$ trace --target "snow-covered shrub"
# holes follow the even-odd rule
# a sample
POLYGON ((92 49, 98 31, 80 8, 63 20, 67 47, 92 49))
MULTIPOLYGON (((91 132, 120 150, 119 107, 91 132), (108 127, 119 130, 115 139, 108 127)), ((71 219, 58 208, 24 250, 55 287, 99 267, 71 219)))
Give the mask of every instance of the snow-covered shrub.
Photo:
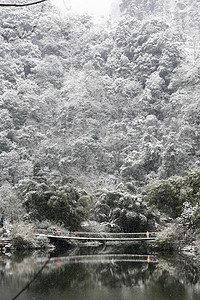
POLYGON ((157 239, 156 237, 155 245, 160 249, 158 250, 171 251, 178 245, 178 242, 181 237, 183 233, 183 231, 181 227, 180 227, 176 224, 171 224, 163 230, 157 234, 157 239))
POLYGON ((12 243, 15 249, 20 250, 34 249, 45 248, 49 247, 48 237, 42 237, 42 238, 35 235, 37 233, 37 229, 36 228, 33 224, 24 222, 18 222, 20 223, 16 223, 13 225, 12 238, 12 243))

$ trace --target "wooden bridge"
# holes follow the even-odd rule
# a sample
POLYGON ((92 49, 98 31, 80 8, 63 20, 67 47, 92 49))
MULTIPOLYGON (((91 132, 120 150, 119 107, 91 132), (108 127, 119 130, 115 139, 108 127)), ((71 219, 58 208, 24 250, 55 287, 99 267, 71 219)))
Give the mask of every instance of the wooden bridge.
POLYGON ((48 230, 41 232, 41 230, 35 235, 40 236, 45 236, 52 240, 58 239, 62 240, 81 241, 90 241, 107 242, 123 242, 150 241, 154 241, 156 238, 156 234, 155 232, 131 233, 119 233, 95 232, 79 232, 77 231, 73 232, 63 233, 63 235, 61 231, 51 232, 46 231, 48 230))

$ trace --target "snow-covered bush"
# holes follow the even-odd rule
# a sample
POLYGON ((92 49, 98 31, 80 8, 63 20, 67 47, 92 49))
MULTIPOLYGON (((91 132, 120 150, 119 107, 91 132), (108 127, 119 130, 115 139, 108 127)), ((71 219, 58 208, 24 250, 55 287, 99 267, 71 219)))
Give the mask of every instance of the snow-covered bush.
POLYGON ((49 247, 49 242, 47 237, 39 237, 35 235, 37 233, 37 229, 34 224, 23 222, 18 222, 20 223, 16 223, 13 225, 12 236, 12 243, 15 249, 17 250, 21 250, 47 248, 49 247))
POLYGON ((178 246, 179 239, 181 239, 181 237, 183 234, 183 229, 179 226, 177 224, 173 223, 157 234, 157 237, 155 242, 156 248, 157 246, 159 250, 170 251, 171 251, 178 246))

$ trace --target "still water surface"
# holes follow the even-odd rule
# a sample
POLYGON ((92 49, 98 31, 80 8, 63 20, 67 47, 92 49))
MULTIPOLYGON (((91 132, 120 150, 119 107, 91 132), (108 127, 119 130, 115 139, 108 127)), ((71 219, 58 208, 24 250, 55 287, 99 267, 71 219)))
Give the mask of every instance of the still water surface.
POLYGON ((80 253, 67 253, 63 256, 56 254, 50 256, 46 254, 33 253, 27 256, 13 255, 10 257, 0 255, 0 300, 12 300, 36 275, 35 279, 21 295, 16 299, 23 300, 108 300, 175 300, 200 300, 200 285, 199 270, 195 265, 193 261, 187 261, 181 257, 171 258, 165 258, 149 255, 133 255, 107 254, 83 255, 80 253))

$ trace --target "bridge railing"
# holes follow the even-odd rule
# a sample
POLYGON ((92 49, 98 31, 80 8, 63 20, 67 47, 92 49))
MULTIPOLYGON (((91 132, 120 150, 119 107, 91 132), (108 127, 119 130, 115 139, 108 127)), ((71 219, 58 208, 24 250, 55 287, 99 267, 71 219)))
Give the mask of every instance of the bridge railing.
POLYGON ((134 238, 156 238, 156 232, 148 232, 150 231, 145 232, 125 233, 120 232, 122 233, 98 232, 91 232, 71 231, 61 230, 43 229, 38 229, 38 233, 43 234, 57 236, 73 237, 77 237, 82 238, 80 237, 89 238, 128 238, 126 239, 134 238))
POLYGON ((156 233, 154 232, 145 232, 127 233, 117 233, 99 232, 78 232, 78 231, 72 234, 75 236, 80 237, 95 237, 118 238, 128 238, 126 239, 135 238, 143 238, 141 237, 150 238, 154 238, 156 237, 156 233))

